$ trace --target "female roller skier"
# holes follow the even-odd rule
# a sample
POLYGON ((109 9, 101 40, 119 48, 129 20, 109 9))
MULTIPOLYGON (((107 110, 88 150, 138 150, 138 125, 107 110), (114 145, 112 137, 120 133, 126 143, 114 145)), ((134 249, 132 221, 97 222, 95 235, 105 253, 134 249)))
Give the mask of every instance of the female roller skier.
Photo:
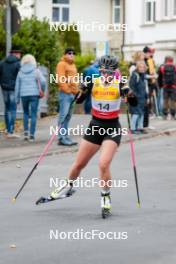
MULTIPOLYGON (((73 183, 79 176, 83 168, 87 165, 90 160, 97 152, 101 147, 101 151, 99 159, 99 167, 100 179, 104 182, 101 192, 101 203, 102 217, 105 218, 110 215, 111 209, 110 184, 109 183, 111 179, 110 165, 116 152, 119 147, 121 139, 121 126, 119 120, 121 97, 126 94, 130 104, 136 104, 135 98, 128 88, 120 89, 120 84, 115 75, 118 65, 118 61, 116 57, 108 55, 101 57, 99 61, 101 76, 95 79, 91 93, 92 101, 92 119, 88 127, 90 133, 86 133, 82 140, 75 160, 71 167, 69 174, 64 186, 53 191, 48 198, 41 197, 36 203, 37 204, 46 202, 70 196, 73 192, 73 183), (102 128, 105 133, 99 133, 102 128)), ((83 102, 84 96, 84 92, 77 99, 77 103, 83 102)))

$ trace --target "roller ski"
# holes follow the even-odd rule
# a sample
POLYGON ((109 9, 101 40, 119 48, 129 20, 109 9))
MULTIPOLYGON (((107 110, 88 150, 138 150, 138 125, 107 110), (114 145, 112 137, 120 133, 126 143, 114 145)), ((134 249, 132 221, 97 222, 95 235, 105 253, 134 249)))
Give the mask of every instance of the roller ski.
POLYGON ((37 205, 50 202, 53 201, 66 198, 72 196, 75 192, 75 190, 73 188, 73 184, 68 182, 68 180, 66 180, 66 182, 64 186, 58 188, 51 192, 51 194, 47 197, 41 197, 36 201, 36 205, 37 205))
POLYGON ((110 193, 103 194, 102 192, 101 197, 101 202, 102 218, 104 219, 109 218, 107 217, 111 216, 111 202, 110 193))

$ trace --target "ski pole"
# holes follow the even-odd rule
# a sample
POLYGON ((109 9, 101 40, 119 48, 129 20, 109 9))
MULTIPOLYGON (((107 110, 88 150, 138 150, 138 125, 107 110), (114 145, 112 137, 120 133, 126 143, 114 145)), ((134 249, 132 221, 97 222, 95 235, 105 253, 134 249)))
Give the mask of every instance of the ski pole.
POLYGON ((128 103, 126 103, 127 107, 127 117, 129 132, 130 145, 131 153, 132 162, 134 173, 135 182, 137 195, 137 206, 140 207, 140 198, 139 193, 138 180, 137 173, 136 162, 135 157, 134 144, 132 134, 131 132, 130 119, 128 105, 128 103))
MULTIPOLYGON (((50 146, 54 140, 56 136, 56 133, 54 133, 49 140, 43 151, 39 157, 37 161, 32 169, 26 178, 24 182, 15 196, 12 200, 14 202, 15 202, 17 198, 32 175, 33 173, 37 168, 39 164, 43 159, 45 155, 46 155, 48 151, 50 146)), ((62 125, 67 117, 73 106, 73 105, 77 98, 77 95, 76 95, 71 104, 67 115, 66 116, 63 122, 60 126, 59 130, 61 129, 62 125)))

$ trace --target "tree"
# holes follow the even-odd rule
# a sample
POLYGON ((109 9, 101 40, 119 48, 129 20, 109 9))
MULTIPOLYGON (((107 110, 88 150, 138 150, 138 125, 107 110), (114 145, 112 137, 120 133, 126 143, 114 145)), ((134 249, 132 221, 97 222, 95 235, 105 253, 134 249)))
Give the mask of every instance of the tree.
MULTIPOLYGON (((59 31, 59 35, 61 36, 61 40, 64 46, 67 47, 73 47, 75 50, 76 54, 80 54, 81 53, 80 36, 78 31, 76 30, 75 31, 73 26, 74 25, 71 25, 67 26, 65 31, 59 31)), ((76 29, 76 26, 75 28, 76 29)))
MULTIPOLYGON (((11 0, 11 4, 17 4, 17 3, 21 4, 23 1, 24 0, 11 0)), ((0 0, 0 4, 1 6, 5 6, 6 4, 6 0, 0 0)))
POLYGON ((6 40, 5 36, 5 32, 3 28, 3 9, 0 9, 0 59, 2 59, 5 55, 5 38, 6 40))
POLYGON ((37 20, 37 18, 33 17, 30 19, 25 19, 22 21, 20 30, 14 35, 12 39, 12 43, 21 47, 23 54, 25 54, 29 53, 33 55, 39 63, 44 65, 48 67, 51 72, 54 71, 57 62, 63 50, 61 45, 60 44, 61 41, 59 35, 52 31, 49 31, 49 24, 47 20, 41 21, 37 20))

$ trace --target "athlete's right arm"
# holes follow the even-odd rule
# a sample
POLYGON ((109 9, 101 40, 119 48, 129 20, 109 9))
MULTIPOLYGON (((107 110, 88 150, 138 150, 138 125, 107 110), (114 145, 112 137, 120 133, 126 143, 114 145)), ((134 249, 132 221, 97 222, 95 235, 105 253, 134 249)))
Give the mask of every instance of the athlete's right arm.
POLYGON ((79 92, 77 96, 76 103, 79 104, 83 103, 86 98, 86 97, 90 95, 92 90, 93 84, 89 83, 88 84, 84 83, 81 83, 80 91, 79 92))

